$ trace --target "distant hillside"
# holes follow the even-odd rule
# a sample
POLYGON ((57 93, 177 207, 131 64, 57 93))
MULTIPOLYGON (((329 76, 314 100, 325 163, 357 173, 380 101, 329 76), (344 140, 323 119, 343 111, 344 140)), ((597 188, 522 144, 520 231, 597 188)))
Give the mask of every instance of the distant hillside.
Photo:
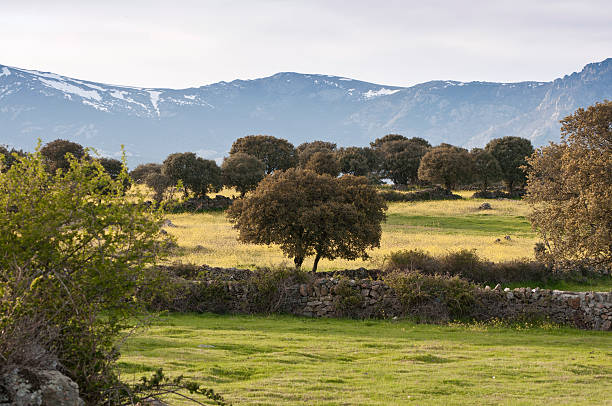
POLYGON ((171 152, 196 151, 205 158, 221 158, 236 138, 249 134, 268 134, 288 139, 296 145, 307 140, 321 139, 333 141, 341 145, 366 145, 375 138, 391 133, 422 137, 434 144, 445 142, 468 147, 485 145, 492 138, 513 135, 529 138, 536 146, 559 138, 559 120, 579 107, 585 107, 603 99, 612 99, 612 57, 602 62, 586 65, 582 71, 548 82, 493 83, 481 82, 432 81, 406 88, 374 84, 341 77, 286 72, 255 80, 239 80, 186 89, 141 88, 111 85, 0 65, 0 143, 31 149, 39 137, 45 142, 58 138, 69 139, 98 149, 103 155, 115 155, 124 143, 132 166, 140 162, 160 161, 171 152))

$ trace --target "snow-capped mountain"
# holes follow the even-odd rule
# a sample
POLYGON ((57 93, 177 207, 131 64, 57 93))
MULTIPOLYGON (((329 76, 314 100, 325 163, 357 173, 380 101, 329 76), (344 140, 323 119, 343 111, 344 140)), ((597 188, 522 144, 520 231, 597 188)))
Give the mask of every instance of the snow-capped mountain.
POLYGON ((507 135, 516 135, 528 138, 537 146, 559 138, 559 120, 575 110, 612 97, 612 57, 604 61, 587 65, 582 71, 548 82, 493 83, 483 82, 432 81, 406 88, 369 83, 342 77, 287 72, 256 80, 238 80, 185 89, 144 88, 110 85, 70 78, 52 73, 34 71, 0 65, 0 143, 31 150, 39 137, 44 142, 59 138, 69 139, 95 148, 103 155, 117 155, 122 143, 126 146, 131 166, 143 162, 160 161, 171 152, 194 151, 207 158, 221 158, 236 138, 250 134, 268 134, 288 139, 295 144, 315 139, 330 140, 342 145, 366 145, 375 138, 391 133, 424 137, 434 144, 445 142, 468 147, 485 145, 490 139, 507 135))

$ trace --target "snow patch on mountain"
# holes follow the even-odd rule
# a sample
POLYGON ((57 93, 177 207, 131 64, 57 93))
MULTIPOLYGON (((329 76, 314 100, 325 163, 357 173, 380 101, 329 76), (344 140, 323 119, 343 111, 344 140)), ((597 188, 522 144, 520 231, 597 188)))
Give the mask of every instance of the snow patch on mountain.
POLYGON ((85 98, 100 101, 101 97, 96 90, 86 90, 68 83, 60 81, 43 79, 44 78, 39 78, 39 81, 48 87, 54 88, 65 93, 73 94, 85 98))
POLYGON ((110 89, 106 88, 104 88, 100 86, 90 83, 88 83, 73 79, 71 79, 72 82, 77 83, 81 85, 89 88, 94 89, 101 91, 106 92, 110 89))
POLYGON ((66 79, 66 78, 57 74, 53 73, 36 71, 37 70, 17 69, 19 70, 36 76, 43 77, 51 79, 53 79, 61 81, 66 79))
POLYGON ((128 93, 125 91, 124 91, 113 90, 110 94, 112 97, 126 101, 130 101, 124 96, 128 93))
POLYGON ((1 74, 0 72, 0 77, 3 76, 8 76, 12 73, 10 71, 7 67, 3 67, 2 70, 1 74))
POLYGON ((394 90, 385 88, 381 88, 381 89, 374 91, 376 90, 368 90, 367 92, 363 93, 364 98, 369 99, 381 96, 391 95, 396 93, 400 91, 402 89, 398 89, 394 90))
POLYGON ((161 91, 157 91, 147 90, 150 96, 151 103, 156 111, 159 118, 160 114, 160 111, 158 105, 158 104, 160 97, 159 97, 162 92, 161 91))
POLYGON ((102 111, 107 112, 109 111, 108 108, 107 108, 102 105, 95 103, 92 102, 88 100, 82 100, 82 103, 86 105, 88 105, 96 109, 102 111))

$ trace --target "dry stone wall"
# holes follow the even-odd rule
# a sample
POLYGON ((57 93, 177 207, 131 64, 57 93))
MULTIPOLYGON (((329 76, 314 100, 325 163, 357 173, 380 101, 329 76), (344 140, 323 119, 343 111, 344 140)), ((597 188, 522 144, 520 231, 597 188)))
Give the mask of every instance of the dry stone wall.
MULTIPOLYGON (((278 292, 266 306, 264 311, 283 313, 312 317, 400 318, 416 314, 422 309, 406 309, 399 300, 394 290, 384 282, 376 271, 362 269, 338 273, 319 273, 305 281, 293 280, 279 288, 278 292)), ((498 286, 494 287, 477 288, 475 292, 475 303, 468 316, 478 320, 534 318, 547 318, 554 322, 586 329, 612 331, 612 292, 573 292, 530 288, 502 289, 498 286)), ((263 300, 254 284, 248 283, 250 271, 216 268, 209 268, 211 278, 198 281, 184 281, 187 286, 180 287, 183 297, 175 299, 181 304, 162 303, 158 308, 172 310, 201 312, 206 311, 238 313, 255 313, 263 310, 257 304, 263 300), (207 295, 201 294, 207 290, 207 295)), ((429 315, 434 314, 441 321, 448 320, 448 313, 441 307, 438 312, 430 310, 429 315)), ((427 305, 437 305, 435 301, 427 305)))
POLYGON ((478 308, 475 313, 478 317, 483 319, 495 317, 502 319, 525 315, 545 316, 558 323, 576 326, 580 328, 596 330, 612 331, 612 292, 576 292, 523 288, 507 289, 503 290, 482 290, 479 295, 478 308))

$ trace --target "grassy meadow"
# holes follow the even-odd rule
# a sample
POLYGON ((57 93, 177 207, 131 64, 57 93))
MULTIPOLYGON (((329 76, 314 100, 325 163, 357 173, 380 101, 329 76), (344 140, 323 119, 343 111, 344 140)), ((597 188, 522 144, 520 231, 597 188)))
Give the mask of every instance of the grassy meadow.
MULTIPOLYGON (((380 248, 371 251, 369 260, 348 261, 341 259, 320 261, 319 270, 333 270, 363 267, 374 268, 382 265, 386 256, 394 251, 406 249, 421 249, 433 254, 442 254, 462 248, 475 249, 479 256, 495 261, 533 257, 533 247, 537 239, 526 217, 529 211, 528 204, 518 200, 491 200, 466 198, 458 201, 431 201, 408 203, 388 203, 388 219, 384 224, 380 248), (492 205, 493 210, 482 211, 477 208, 485 201, 492 205), (503 239, 508 234, 512 240, 503 239), (502 242, 494 242, 499 238, 502 242)), ((237 242, 237 233, 221 211, 197 214, 172 214, 167 216, 177 227, 166 228, 168 232, 176 236, 180 248, 170 260, 227 267, 242 267, 271 266, 291 262, 278 248, 237 242)), ((313 258, 307 258, 303 267, 311 267, 313 258)), ((464 192, 464 197, 471 196, 472 192, 464 192)))
POLYGON ((284 316, 229 316, 183 314, 163 317, 144 333, 132 337, 123 345, 120 363, 124 378, 137 379, 161 367, 170 376, 183 374, 213 388, 235 405, 492 405, 612 405, 612 335, 608 332, 594 332, 551 326, 532 327, 525 325, 510 327, 477 324, 444 326, 415 324, 410 321, 313 319, 284 316))
MULTIPOLYGON (((434 325, 416 324, 408 320, 315 319, 276 315, 272 316, 171 314, 160 316, 147 331, 133 335, 124 342, 119 363, 124 379, 135 381, 161 367, 170 376, 184 375, 214 389, 235 405, 575 405, 612 405, 612 335, 607 332, 586 331, 546 324, 536 326, 524 323, 510 326, 493 323, 434 325)), ((320 270, 381 266, 386 255, 396 250, 420 249, 436 255, 463 248, 474 249, 481 257, 496 261, 531 257, 537 238, 527 219, 529 208, 524 202, 516 200, 485 200, 466 198, 459 201, 436 201, 409 203, 390 203, 380 248, 372 251, 369 261, 321 260, 320 270), (481 211, 477 208, 486 201, 492 205, 493 210, 481 211)), ((175 226, 165 228, 177 238, 179 248, 169 260, 229 267, 272 266, 290 262, 278 248, 238 243, 236 232, 221 211, 198 214, 171 214, 167 216, 175 226)), ((561 281, 551 288, 574 288, 584 290, 612 290, 612 278, 585 287, 561 281)), ((176 397, 171 404, 189 404, 176 397)))

